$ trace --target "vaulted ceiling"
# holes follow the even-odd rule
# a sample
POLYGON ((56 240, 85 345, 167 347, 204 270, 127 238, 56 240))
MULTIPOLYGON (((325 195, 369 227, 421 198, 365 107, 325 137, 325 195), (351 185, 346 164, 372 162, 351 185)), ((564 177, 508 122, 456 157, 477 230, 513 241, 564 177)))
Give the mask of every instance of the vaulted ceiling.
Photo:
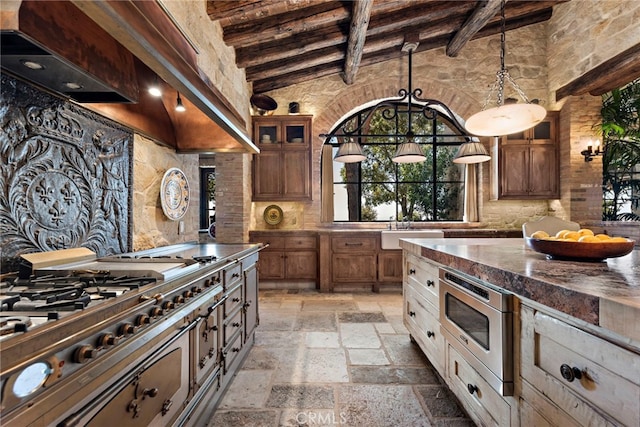
MULTIPOLYGON (((403 55, 401 48, 405 41, 419 42, 416 52, 445 47, 446 54, 454 58, 470 40, 500 33, 500 0, 367 0, 347 1, 325 0, 251 0, 225 1, 207 0, 207 13, 211 19, 221 24, 225 43, 235 49, 237 66, 245 69, 247 80, 253 83, 253 93, 261 93, 325 76, 339 74, 348 85, 356 80, 359 67, 386 61, 403 55)), ((510 0, 505 5, 506 31, 549 20, 553 6, 566 0, 548 1, 540 0, 530 1, 510 0)))

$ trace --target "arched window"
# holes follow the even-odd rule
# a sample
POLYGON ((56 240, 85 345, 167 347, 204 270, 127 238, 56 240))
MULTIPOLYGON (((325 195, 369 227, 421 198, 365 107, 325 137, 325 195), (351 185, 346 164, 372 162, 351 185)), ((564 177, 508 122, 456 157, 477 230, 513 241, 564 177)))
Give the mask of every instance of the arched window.
MULTIPOLYGON (((368 136, 353 138, 362 146, 366 159, 357 163, 343 163, 323 159, 323 168, 332 167, 333 220, 338 222, 391 221, 462 221, 464 210, 465 165, 452 162, 460 145, 467 140, 459 128, 444 111, 430 114, 419 105, 412 105, 412 129, 415 141, 423 149, 426 161, 418 163, 396 163, 392 161, 398 145, 404 141, 403 135, 407 133, 408 103, 391 103, 396 112, 385 118, 385 109, 374 110, 364 132, 368 136)), ((345 123, 352 128, 360 127, 374 107, 366 106, 337 124, 334 129, 344 128, 345 123)), ((340 141, 335 138, 328 138, 324 143, 331 146, 331 159, 336 154, 340 141)), ((328 180, 330 175, 323 170, 323 180, 328 180)), ((327 148, 322 154, 326 157, 330 153, 327 148)), ((323 187, 329 183, 323 182, 323 187)))

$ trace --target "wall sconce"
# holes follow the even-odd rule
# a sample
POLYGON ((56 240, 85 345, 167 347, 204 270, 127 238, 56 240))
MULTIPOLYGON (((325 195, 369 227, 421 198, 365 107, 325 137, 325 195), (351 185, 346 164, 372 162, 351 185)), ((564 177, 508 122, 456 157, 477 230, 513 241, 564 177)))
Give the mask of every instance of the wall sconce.
POLYGON ((593 159, 593 157, 599 156, 603 155, 604 151, 603 149, 601 152, 600 141, 596 140, 595 144, 595 148, 590 139, 588 142, 587 148, 579 153, 584 156, 585 162, 591 162, 593 159))

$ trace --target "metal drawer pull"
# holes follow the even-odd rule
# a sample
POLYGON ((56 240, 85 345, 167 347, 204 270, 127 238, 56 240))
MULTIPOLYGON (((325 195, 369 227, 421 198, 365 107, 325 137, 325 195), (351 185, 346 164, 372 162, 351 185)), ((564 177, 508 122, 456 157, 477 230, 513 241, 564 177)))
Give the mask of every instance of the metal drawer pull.
POLYGON ((409 274, 411 275, 416 273, 416 270, 414 269, 409 269, 409 274))
POLYGON ((231 300, 234 302, 239 302, 240 300, 240 298, 236 297, 235 297, 231 300))
POLYGON ((363 246, 363 243, 362 242, 354 243, 347 243, 349 242, 345 243, 345 246, 363 246))
POLYGON ((416 313, 413 311, 409 311, 409 316, 414 317, 415 317, 416 313))
POLYGON ((575 378, 576 379, 581 379, 582 377, 582 372, 579 368, 575 367, 570 367, 570 366, 566 364, 562 364, 560 368, 561 376, 569 382, 573 382, 575 378))
POLYGON ((232 325, 234 327, 239 327, 240 325, 241 324, 237 322, 233 322, 232 325))
POLYGON ((432 280, 427 280, 427 287, 431 287, 435 286, 435 282, 432 280))
POLYGON ((427 331, 427 337, 430 338, 435 336, 435 333, 431 331, 427 331))
POLYGON ((467 383, 467 388, 470 394, 474 394, 474 391, 477 394, 479 390, 478 387, 469 383, 468 385, 467 383))

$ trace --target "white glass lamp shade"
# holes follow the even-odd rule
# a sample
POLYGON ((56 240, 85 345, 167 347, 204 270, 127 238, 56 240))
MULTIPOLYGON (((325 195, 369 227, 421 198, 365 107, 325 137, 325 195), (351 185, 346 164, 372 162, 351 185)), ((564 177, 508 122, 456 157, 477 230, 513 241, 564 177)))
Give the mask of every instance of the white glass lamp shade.
POLYGON ((422 148, 417 143, 409 141, 411 142, 405 142, 399 145, 395 154, 395 155, 391 160, 397 163, 415 163, 425 161, 426 157, 422 148))
POLYGON ((461 145, 458 150, 453 160, 454 163, 466 164, 470 164, 481 163, 490 160, 490 157, 485 147, 479 142, 466 142, 461 145))
POLYGON ((366 159, 361 146, 356 142, 352 141, 348 141, 339 145, 339 147, 334 158, 335 161, 345 163, 353 163, 362 161, 366 159))
POLYGON ((545 108, 537 104, 529 103, 515 104, 506 104, 496 107, 484 110, 469 117, 464 126, 470 134, 481 136, 501 136, 523 131, 534 126, 543 120, 546 116, 546 112, 545 108))

